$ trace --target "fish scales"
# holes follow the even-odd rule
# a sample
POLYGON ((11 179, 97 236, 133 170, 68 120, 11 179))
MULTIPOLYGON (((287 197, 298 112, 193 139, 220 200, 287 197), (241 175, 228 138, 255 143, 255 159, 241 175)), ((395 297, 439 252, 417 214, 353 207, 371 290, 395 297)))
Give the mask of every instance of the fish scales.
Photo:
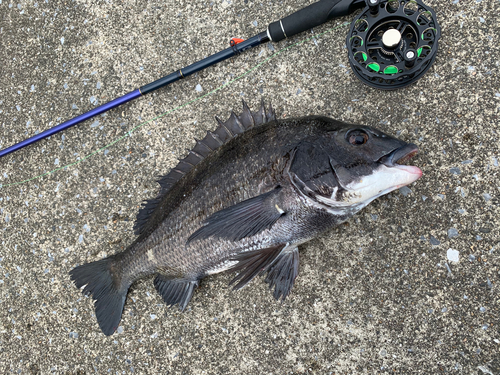
MULTIPOLYGON (((169 214, 157 222, 151 233, 143 233, 132 246, 136 251, 122 253, 124 257, 122 261, 124 265, 131 264, 124 276, 133 280, 154 272, 159 265, 167 266, 166 272, 196 278, 216 267, 231 254, 259 246, 270 246, 284 241, 289 229, 300 228, 301 223, 295 215, 292 220, 296 223, 293 227, 288 223, 273 228, 273 234, 268 230, 238 242, 210 238, 184 246, 188 238, 208 216, 214 213, 244 200, 272 190, 282 179, 282 171, 273 167, 284 164, 282 147, 283 139, 279 140, 275 127, 290 135, 287 145, 297 142, 298 137, 290 131, 297 128, 294 120, 287 122, 275 122, 273 127, 255 128, 239 136, 238 141, 220 147, 217 151, 210 155, 179 181, 174 190, 165 199, 160 206, 161 212, 169 214), (271 181, 265 189, 258 189, 265 174, 271 181)), ((321 227, 315 226, 307 226, 308 221, 303 224, 312 236, 321 227)), ((306 133, 312 133, 315 124, 314 119, 310 119, 312 125, 302 130, 306 133)))
POLYGON ((233 281, 240 289, 256 276, 267 272, 266 282, 274 289, 274 297, 283 299, 289 294, 298 273, 298 255, 297 246, 346 220, 377 197, 395 189, 413 182, 422 175, 417 167, 396 164, 398 160, 408 159, 418 151, 415 145, 398 140, 370 127, 342 123, 326 117, 312 116, 297 119, 277 120, 272 109, 266 112, 264 104, 257 112, 251 112, 246 104, 240 117, 233 114, 225 123, 219 120, 219 127, 200 141, 185 159, 163 179, 159 197, 146 204, 139 214, 136 229, 140 236, 124 251, 104 259, 77 267, 70 272, 75 284, 95 300, 96 318, 105 335, 113 334, 118 325, 128 289, 132 283, 148 275, 156 274, 155 286, 167 304, 185 308, 200 280, 207 275, 227 270, 240 271, 233 281))

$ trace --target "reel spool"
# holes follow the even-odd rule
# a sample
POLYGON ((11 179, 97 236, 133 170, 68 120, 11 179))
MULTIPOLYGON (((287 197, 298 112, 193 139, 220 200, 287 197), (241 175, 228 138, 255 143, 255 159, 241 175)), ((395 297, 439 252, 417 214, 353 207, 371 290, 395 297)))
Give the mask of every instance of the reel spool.
POLYGON ((365 0, 368 6, 358 15, 352 23, 347 38, 347 44, 349 60, 352 70, 363 83, 381 90, 391 90, 403 87, 412 83, 420 78, 430 67, 435 59, 438 48, 438 41, 441 35, 435 12, 420 0, 365 0))

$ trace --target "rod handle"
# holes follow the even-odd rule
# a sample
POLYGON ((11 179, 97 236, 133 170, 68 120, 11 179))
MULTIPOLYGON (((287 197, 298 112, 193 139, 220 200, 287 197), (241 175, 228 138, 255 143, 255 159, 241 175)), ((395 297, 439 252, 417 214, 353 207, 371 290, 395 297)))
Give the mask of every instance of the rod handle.
POLYGON ((278 21, 271 23, 268 27, 268 36, 273 42, 277 42, 289 37, 325 23, 333 18, 343 16, 348 14, 353 10, 353 6, 359 5, 360 1, 354 0, 321 0, 306 7, 278 21))

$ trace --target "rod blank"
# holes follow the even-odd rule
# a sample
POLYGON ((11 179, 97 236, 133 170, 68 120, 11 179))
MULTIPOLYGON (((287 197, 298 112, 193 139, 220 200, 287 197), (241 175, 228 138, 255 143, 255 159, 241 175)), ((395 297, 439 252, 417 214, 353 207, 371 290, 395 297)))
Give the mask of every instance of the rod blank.
POLYGON ((236 55, 248 49, 269 41, 266 31, 259 34, 240 43, 234 45, 226 49, 183 68, 153 82, 143 86, 135 90, 69 120, 44 131, 36 135, 0 151, 0 157, 4 156, 29 145, 96 116, 153 91, 179 80, 236 55))

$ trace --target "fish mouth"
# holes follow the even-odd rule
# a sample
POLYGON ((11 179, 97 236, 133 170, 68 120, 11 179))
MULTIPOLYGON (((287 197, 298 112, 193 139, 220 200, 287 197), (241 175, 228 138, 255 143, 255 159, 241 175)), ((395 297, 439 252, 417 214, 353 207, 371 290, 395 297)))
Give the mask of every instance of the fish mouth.
POLYGON ((423 174, 419 167, 404 164, 418 153, 419 151, 418 147, 414 144, 408 144, 393 151, 389 154, 379 159, 379 163, 380 163, 390 168, 396 168, 407 172, 413 174, 419 175, 419 177, 423 174))
POLYGON ((316 195, 320 203, 324 203, 330 207, 350 207, 354 210, 358 210, 364 207, 376 198, 417 181, 422 175, 422 171, 418 167, 402 164, 406 162, 418 153, 418 147, 413 144, 404 144, 406 145, 393 150, 376 161, 372 173, 354 179, 347 184, 342 184, 340 172, 344 175, 350 173, 346 169, 342 167, 338 170, 330 163, 339 184, 344 191, 341 200, 337 199, 336 190, 331 198, 325 198, 320 195, 316 195))

